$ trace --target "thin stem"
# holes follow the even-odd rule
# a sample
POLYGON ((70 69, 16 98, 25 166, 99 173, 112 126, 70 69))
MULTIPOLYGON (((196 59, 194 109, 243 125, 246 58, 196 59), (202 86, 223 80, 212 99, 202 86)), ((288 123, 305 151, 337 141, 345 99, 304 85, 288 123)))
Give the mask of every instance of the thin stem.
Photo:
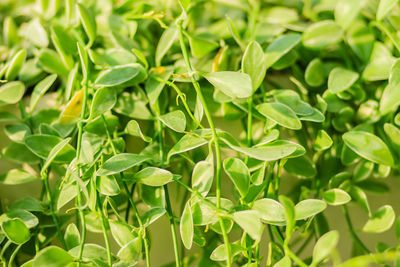
POLYGON ((8 262, 8 267, 12 267, 13 262, 18 252, 22 245, 23 244, 21 244, 17 246, 10 257, 9 264, 8 262))
MULTIPOLYGON (((85 79, 83 88, 84 92, 82 106, 80 119, 78 123, 78 127, 77 148, 76 153, 77 175, 78 179, 80 179, 81 173, 81 169, 79 165, 79 161, 81 152, 82 141, 84 121, 86 116, 86 111, 88 95, 88 81, 85 79)), ((86 222, 84 214, 82 208, 81 210, 82 204, 81 190, 78 180, 77 183, 77 203, 80 220, 82 237, 80 241, 80 245, 78 257, 78 266, 81 266, 81 262, 85 243, 86 239, 86 222)))
MULTIPOLYGON (((253 111, 253 98, 251 95, 248 99, 248 109, 247 128, 247 133, 246 138, 247 142, 247 146, 250 147, 252 146, 252 135, 253 111)), ((245 163, 247 163, 249 158, 247 155, 245 158, 245 163)))
MULTIPOLYGON (((143 226, 143 223, 138 211, 138 210, 132 196, 128 195, 128 198, 135 213, 135 215, 138 221, 140 228, 144 231, 143 235, 143 239, 145 247, 146 266, 149 267, 151 266, 150 262, 149 245, 146 235, 146 230, 143 226)), ((123 182, 123 186, 124 186, 126 192, 129 193, 129 190, 126 183, 127 182, 123 182)))
MULTIPOLYGON (((102 227, 104 239, 107 251, 108 261, 109 266, 111 267, 112 265, 112 256, 109 238, 107 233, 107 229, 106 216, 104 215, 102 207, 100 201, 100 197, 97 191, 97 197, 96 202, 98 211, 101 215, 102 219, 102 227)), ((107 212, 107 209, 105 209, 105 212, 107 212)))
POLYGON ((3 256, 5 252, 12 243, 10 240, 8 240, 0 252, 0 258, 3 262, 3 265, 6 266, 6 260, 3 256))
POLYGON ((175 225, 174 217, 172 212, 170 200, 169 196, 168 189, 167 185, 164 185, 165 194, 166 202, 166 207, 169 220, 170 224, 171 232, 173 241, 175 257, 176 265, 178 267, 182 266, 181 265, 181 263, 179 249, 177 234, 176 232, 175 225))
MULTIPOLYGON (((125 191, 128 197, 128 199, 134 211, 140 227, 144 232, 143 233, 143 239, 145 247, 145 253, 146 263, 147 267, 151 267, 150 261, 149 244, 148 240, 146 236, 146 230, 143 226, 143 223, 141 219, 137 208, 132 196, 131 192, 130 192, 126 182, 123 179, 123 173, 121 173, 122 183, 125 191)), ((105 119, 104 115, 101 115, 105 129, 108 141, 109 142, 111 146, 113 151, 113 155, 116 155, 117 153, 116 149, 111 136, 110 132, 109 132, 107 123, 105 119)))
POLYGON ((306 264, 299 258, 293 253, 287 245, 285 245, 284 248, 285 254, 287 255, 295 262, 301 267, 308 267, 308 265, 306 264))
POLYGON ((47 196, 47 199, 49 203, 49 206, 53 222, 54 222, 56 229, 58 235, 63 247, 66 249, 66 244, 60 228, 59 222, 54 209, 54 205, 51 192, 50 189, 49 180, 47 171, 43 172, 43 180, 47 196))
POLYGON ((196 124, 198 126, 201 128, 204 128, 199 121, 195 118, 187 104, 185 95, 182 92, 174 83, 167 80, 165 80, 155 75, 150 74, 151 77, 158 81, 166 84, 171 87, 175 90, 179 97, 182 101, 183 105, 184 105, 185 109, 191 118, 196 124))
POLYGON ((350 216, 346 205, 343 206, 343 210, 346 220, 346 221, 348 225, 350 233, 354 241, 367 253, 371 253, 371 252, 358 237, 352 224, 350 216))
MULTIPOLYGON (((174 215, 173 214, 167 185, 164 185, 165 196, 166 204, 167 216, 169 220, 172 237, 173 241, 176 266, 179 267, 181 266, 181 264, 179 252, 179 248, 177 235, 175 227, 174 215)), ((159 141, 160 161, 161 168, 164 164, 164 148, 163 135, 162 137, 163 131, 163 126, 160 120, 158 118, 157 123, 159 141)), ((159 115, 159 106, 157 102, 157 104, 156 110, 158 117, 159 115)))
MULTIPOLYGON (((203 105, 204 111, 213 135, 213 141, 215 146, 216 166, 215 174, 216 182, 216 194, 217 208, 220 208, 221 204, 221 170, 222 164, 220 147, 219 140, 213 120, 207 104, 201 90, 200 86, 196 80, 194 76, 194 72, 190 62, 187 50, 184 41, 184 37, 182 25, 182 20, 178 20, 177 23, 179 31, 179 37, 181 49, 192 83, 195 89, 196 93, 200 100, 203 105)), ((232 256, 231 247, 228 238, 227 232, 221 218, 219 218, 221 228, 223 235, 224 241, 227 251, 227 265, 228 267, 232 266, 232 256)))
MULTIPOLYGON (((128 222, 129 222, 130 208, 131 208, 130 203, 129 201, 127 204, 127 205, 125 213, 125 221, 128 222)), ((131 186, 130 194, 132 197, 135 187, 136 184, 133 184, 132 188, 131 186)))

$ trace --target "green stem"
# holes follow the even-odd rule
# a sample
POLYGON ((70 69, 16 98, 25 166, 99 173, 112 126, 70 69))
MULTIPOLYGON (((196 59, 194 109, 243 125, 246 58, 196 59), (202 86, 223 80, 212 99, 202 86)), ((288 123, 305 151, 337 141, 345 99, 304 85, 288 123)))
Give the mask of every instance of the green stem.
POLYGON ((10 260, 8 264, 8 267, 12 267, 13 262, 18 252, 22 245, 23 244, 21 244, 17 246, 10 257, 10 260))
MULTIPOLYGON (((109 238, 107 232, 107 227, 106 216, 104 215, 102 207, 100 201, 100 197, 97 191, 97 197, 96 202, 98 211, 101 215, 102 221, 103 234, 106 247, 107 251, 108 261, 109 266, 111 267, 112 265, 112 256, 109 238)), ((105 212, 107 212, 107 209, 105 209, 105 212)))
POLYGON ((10 240, 8 240, 0 252, 0 259, 2 260, 3 264, 3 266, 6 266, 6 260, 3 256, 5 252, 12 243, 10 240))
POLYGON ((358 237, 352 224, 350 216, 346 205, 343 206, 343 210, 346 220, 346 221, 348 225, 350 233, 353 239, 365 252, 369 254, 371 252, 358 237))
POLYGON ((169 220, 170 224, 171 232, 173 241, 175 256, 176 266, 179 267, 181 266, 181 262, 180 257, 178 242, 177 233, 176 233, 174 217, 172 212, 170 200, 169 196, 168 189, 167 185, 164 185, 165 194, 166 202, 166 207, 169 220))
MULTIPOLYGON (((252 146, 252 135, 253 111, 253 98, 252 96, 248 98, 248 110, 247 129, 247 135, 246 133, 247 146, 250 147, 252 146)), ((247 163, 249 158, 247 155, 245 158, 245 163, 247 163)))
POLYGON ((293 253, 287 245, 284 245, 284 250, 286 255, 287 255, 296 263, 301 267, 308 267, 308 265, 306 264, 299 258, 293 253))
MULTIPOLYGON (((85 79, 83 88, 84 92, 80 119, 78 123, 77 149, 76 152, 77 176, 79 180, 81 176, 81 169, 79 165, 82 143, 83 130, 84 122, 86 115, 86 111, 88 96, 88 81, 85 79)), ((81 266, 81 262, 85 243, 86 239, 86 222, 83 210, 82 209, 82 201, 81 190, 78 180, 77 183, 77 203, 80 220, 81 228, 81 233, 82 233, 79 247, 78 262, 78 267, 81 266)))
POLYGON ((48 201, 52 219, 55 225, 57 233, 64 249, 66 249, 66 244, 60 228, 59 222, 54 209, 54 205, 51 192, 50 189, 49 180, 47 171, 46 171, 44 172, 43 173, 43 181, 44 183, 48 201))
MULTIPOLYGON (((130 195, 127 196, 135 213, 135 215, 139 224, 140 228, 144 231, 143 234, 143 239, 145 247, 145 254, 146 262, 146 266, 149 267, 151 266, 150 262, 149 245, 148 240, 146 234, 146 230, 143 226, 143 223, 138 211, 138 210, 132 196, 130 195)), ((126 192, 129 194, 129 190, 127 186, 126 182, 123 182, 123 186, 124 186, 126 192)))
MULTIPOLYGON (((166 205, 167 216, 169 220, 172 238, 173 240, 175 259, 176 263, 176 267, 180 267, 181 265, 179 250, 178 240, 176 231, 174 217, 171 204, 167 185, 164 185, 164 186, 166 205)), ((162 133, 163 133, 163 126, 160 120, 158 118, 157 123, 159 141, 160 161, 161 168, 164 164, 164 145, 162 133)), ((156 111, 158 117, 159 115, 159 106, 157 102, 156 111)))
MULTIPOLYGON (((179 31, 179 37, 181 49, 192 83, 195 89, 196 93, 200 100, 203 105, 204 111, 210 127, 212 130, 214 146, 215 146, 216 166, 215 174, 216 182, 216 194, 217 208, 220 208, 221 204, 221 170, 222 164, 220 147, 219 140, 213 120, 206 101, 203 95, 199 84, 196 80, 194 76, 194 72, 190 62, 187 50, 184 42, 184 38, 182 24, 182 20, 178 20, 177 23, 179 31)), ((228 238, 227 232, 223 223, 223 219, 219 218, 221 228, 223 235, 224 241, 227 251, 227 266, 230 267, 232 266, 232 256, 231 247, 228 238)))
MULTIPOLYGON (((127 205, 125 213, 125 221, 128 222, 129 222, 130 208, 131 208, 130 203, 129 201, 127 204, 127 205)), ((131 186, 130 194, 132 197, 135 187, 136 184, 133 184, 132 188, 131 186)))
POLYGON ((182 101, 183 105, 184 105, 185 109, 191 118, 196 124, 198 126, 201 128, 204 128, 199 121, 195 118, 190 109, 186 101, 186 97, 185 96, 182 92, 174 83, 163 79, 155 75, 150 74, 151 77, 158 81, 166 84, 171 87, 175 90, 179 97, 182 101))
MULTIPOLYGON (((143 239, 145 247, 146 266, 149 267, 151 266, 150 260, 149 245, 148 238, 147 240, 146 234, 146 230, 147 229, 143 228, 143 223, 141 219, 137 208, 132 196, 131 192, 130 192, 126 182, 123 179, 123 173, 121 173, 122 183, 128 197, 128 199, 134 211, 140 227, 144 232, 143 233, 143 239)), ((104 115, 101 115, 102 120, 106 130, 107 138, 110 144, 113 151, 113 155, 117 155, 117 151, 113 142, 110 132, 109 132, 107 123, 105 119, 104 115)))

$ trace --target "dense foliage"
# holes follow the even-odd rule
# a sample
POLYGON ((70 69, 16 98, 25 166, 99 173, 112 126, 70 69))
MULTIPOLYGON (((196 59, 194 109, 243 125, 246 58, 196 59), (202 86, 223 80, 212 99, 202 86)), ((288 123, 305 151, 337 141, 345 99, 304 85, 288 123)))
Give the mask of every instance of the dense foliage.
POLYGON ((167 266, 318 266, 322 264, 352 266, 365 266, 372 262, 395 264, 399 247, 381 243, 375 248, 367 247, 359 237, 359 230, 372 234, 388 231, 396 222, 395 212, 390 204, 371 210, 367 192, 385 193, 390 190, 382 178, 397 179, 400 156, 400 115, 397 111, 400 103, 400 8, 397 0, 215 0, 211 1, 193 0, 129 0, 123 1, 101 0, 1 0, 0 19, 3 33, 0 40, 0 98, 2 127, 9 140, 2 142, 2 157, 16 166, 0 176, 1 187, 13 188, 42 184, 41 194, 26 195, 14 202, 0 204, 0 257, 4 266, 116 266, 151 265, 150 250, 159 237, 150 233, 149 226, 165 216, 169 221, 171 238, 175 261, 167 266), (342 236, 334 223, 328 224, 325 214, 328 205, 341 206, 354 247, 351 259, 339 259, 336 246, 342 236), (355 229, 347 205, 358 205, 369 217, 361 229, 355 229), (98 233, 104 239, 94 245, 87 241, 87 232, 98 233), (287 193, 281 186, 291 176, 296 180, 287 193))

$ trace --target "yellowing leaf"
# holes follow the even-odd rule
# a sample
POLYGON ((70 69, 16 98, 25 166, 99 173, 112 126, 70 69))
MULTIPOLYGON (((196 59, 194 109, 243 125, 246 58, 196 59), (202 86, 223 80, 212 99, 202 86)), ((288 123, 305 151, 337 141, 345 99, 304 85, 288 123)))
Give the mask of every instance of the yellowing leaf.
POLYGON ((82 109, 83 102, 84 90, 82 89, 76 93, 67 105, 61 115, 59 120, 60 124, 68 124, 76 121, 79 117, 81 113, 82 109))

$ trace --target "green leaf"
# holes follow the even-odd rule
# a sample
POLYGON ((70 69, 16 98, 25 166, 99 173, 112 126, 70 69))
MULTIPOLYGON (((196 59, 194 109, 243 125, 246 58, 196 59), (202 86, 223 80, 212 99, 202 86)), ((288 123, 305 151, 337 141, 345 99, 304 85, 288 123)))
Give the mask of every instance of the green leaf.
POLYGON ((186 118, 183 112, 179 110, 177 110, 160 116, 159 119, 168 127, 178 132, 184 132, 186 128, 186 118))
POLYGON ((173 174, 167 170, 159 168, 153 167, 146 167, 140 171, 135 174, 134 177, 137 181, 150 186, 162 186, 172 181, 173 179, 173 174))
POLYGON ((264 103, 257 106, 256 108, 261 114, 282 126, 290 129, 297 130, 302 128, 302 125, 300 121, 296 115, 294 111, 287 106, 283 104, 274 102, 276 103, 264 103))
POLYGON ((213 72, 205 74, 204 77, 218 90, 219 90, 228 96, 235 99, 238 98, 247 98, 251 96, 253 91, 252 87, 252 83, 251 79, 249 75, 245 73, 236 72, 232 71, 221 71, 219 72, 213 72))
POLYGON ((356 186, 352 186, 349 191, 348 191, 351 196, 352 200, 353 200, 359 204, 360 204, 363 209, 367 212, 369 216, 371 216, 371 212, 369 204, 368 199, 365 193, 360 187, 356 186))
POLYGON ((343 134, 343 139, 346 145, 359 155, 366 159, 376 163, 391 166, 393 166, 394 162, 393 158, 389 149, 385 143, 378 137, 368 132, 360 131, 351 131, 343 134))
POLYGON ((319 58, 315 58, 308 64, 304 74, 305 76, 305 81, 310 85, 315 87, 320 86, 325 82, 325 80, 326 76, 325 71, 320 71, 323 70, 324 66, 322 62, 319 58))
POLYGON ((264 58, 267 70, 270 67, 286 54, 291 50, 299 43, 301 39, 301 35, 296 33, 288 33, 290 34, 283 35, 273 40, 273 41, 268 47, 265 54, 264 58))
POLYGON ((315 150, 320 151, 328 149, 332 146, 333 142, 330 136, 323 130, 319 130, 316 137, 313 147, 315 150))
POLYGON ((27 228, 32 228, 38 225, 39 221, 37 217, 30 212, 25 210, 19 209, 10 209, 5 213, 3 213, 0 217, 0 223, 7 220, 12 219, 17 219, 15 218, 21 219, 27 228))
POLYGON ((236 223, 253 239, 257 241, 261 239, 262 233, 264 228, 262 224, 258 215, 258 212, 253 210, 242 210, 244 211, 240 211, 233 213, 233 218, 235 222, 236 223))
POLYGON ((13 124, 11 125, 7 125, 4 127, 4 131, 8 138, 13 141, 19 143, 23 143, 25 137, 31 134, 31 131, 29 127, 25 124, 13 124))
POLYGON ((80 234, 78 229, 74 223, 70 223, 67 227, 65 231, 64 238, 65 242, 67 246, 67 249, 71 249, 79 245, 80 243, 80 234))
POLYGON ((208 193, 211 188, 213 182, 214 174, 214 166, 212 161, 211 160, 209 161, 201 161, 197 162, 193 169, 191 180, 192 182, 192 187, 196 189, 204 198, 208 193))
MULTIPOLYGON (((31 151, 36 155, 44 159, 46 159, 50 156, 51 152, 56 146, 58 144, 63 140, 57 136, 47 135, 30 135, 25 138, 25 144, 29 149, 31 151)), ((58 152, 54 159, 55 162, 59 162, 68 163, 72 161, 75 157, 76 153, 74 148, 71 145, 67 144, 58 152)))
POLYGON ((351 201, 351 199, 350 195, 346 192, 340 189, 335 188, 333 189, 328 190, 324 192, 323 192, 322 196, 325 201, 329 204, 334 206, 341 205, 345 204, 351 201))
POLYGON ((400 129, 395 126, 394 125, 389 123, 385 123, 384 126, 384 130, 386 134, 387 135, 388 135, 392 142, 397 145, 400 145, 400 129))
POLYGON ((65 152, 67 146, 71 139, 72 138, 67 138, 63 140, 62 140, 56 145, 52 148, 45 162, 42 167, 41 172, 42 174, 46 170, 55 159, 64 149, 65 152))
POLYGON ((0 175, 0 183, 6 184, 9 185, 16 185, 25 183, 38 180, 39 179, 26 171, 21 169, 12 169, 7 172, 7 173, 0 175))
POLYGON ((50 88, 57 78, 57 74, 52 74, 54 75, 50 75, 35 85, 35 86, 32 92, 30 102, 30 111, 32 112, 35 108, 39 101, 43 96, 50 88))
POLYGON ((145 156, 129 153, 122 153, 114 156, 107 160, 103 165, 97 172, 97 176, 105 176, 114 174, 119 173, 140 164, 145 161, 149 159, 147 156, 145 156))
POLYGON ((313 254, 313 259, 312 263, 316 266, 330 255, 335 248, 338 242, 339 238, 339 232, 335 230, 334 230, 327 233, 320 237, 314 247, 313 254))
POLYGON ((355 167, 354 172, 353 179, 356 183, 357 182, 368 179, 371 175, 375 164, 373 162, 367 161, 362 161, 355 167))
POLYGON ((252 83, 253 92, 257 90, 262 83, 266 74, 266 65, 264 62, 264 53, 259 43, 255 41, 251 41, 247 47, 242 59, 242 72, 246 73, 250 76, 252 83))
POLYGON ((385 205, 381 207, 370 217, 370 218, 363 227, 362 229, 364 232, 377 233, 381 233, 386 231, 390 229, 392 226, 395 220, 395 213, 391 205, 385 205))
POLYGON ((259 160, 266 161, 273 161, 287 157, 295 153, 298 148, 302 147, 297 144, 288 141, 280 140, 275 141, 259 147, 242 147, 234 145, 225 139, 222 140, 229 145, 233 149, 246 155, 259 160))
POLYGON ((125 223, 119 221, 113 220, 109 220, 109 222, 111 233, 114 239, 119 246, 122 247, 124 246, 133 240, 137 237, 137 234, 134 232, 132 227, 125 223))
POLYGON ((376 15, 376 20, 379 21, 385 18, 386 16, 393 8, 398 2, 398 0, 380 0, 379 3, 376 15))
POLYGON ((27 51, 24 49, 16 53, 9 63, 9 65, 5 75, 6 80, 10 81, 15 79, 20 71, 22 67, 26 57, 27 51))
POLYGON ((395 60, 390 51, 383 43, 376 41, 375 40, 369 61, 362 74, 362 76, 365 80, 370 81, 386 80, 389 76, 392 69, 392 67, 395 62, 395 60))
POLYGON ((156 63, 157 67, 161 65, 161 61, 172 45, 178 37, 179 32, 177 27, 173 24, 164 31, 158 43, 155 54, 156 63))
POLYGON ((384 89, 384 90, 381 97, 379 106, 379 110, 382 114, 383 115, 387 114, 388 112, 396 110, 400 103, 400 95, 398 92, 400 85, 400 77, 399 73, 400 69, 400 60, 397 60, 393 65, 393 66, 391 70, 389 78, 389 82, 384 89))
POLYGON ((13 81, 5 84, 0 87, 0 105, 9 104, 14 104, 18 102, 23 96, 25 92, 25 86, 22 82, 18 81, 13 81))
POLYGON ((268 223, 273 222, 283 222, 286 220, 285 209, 283 205, 277 201, 272 199, 267 198, 263 198, 263 199, 256 200, 253 205, 252 209, 258 212, 260 218, 268 223))
MULTIPOLYGON (((228 257, 226 246, 227 245, 224 244, 220 245, 216 248, 213 251, 210 256, 210 259, 214 261, 225 261, 229 258, 228 257)), ((230 244, 231 248, 231 256, 233 257, 245 251, 245 249, 241 246, 237 244, 230 244)))
POLYGON ((325 202, 321 200, 315 199, 306 199, 296 204, 295 208, 295 212, 296 220, 303 220, 315 215, 321 212, 326 209, 327 206, 325 202))
POLYGON ((122 262, 128 262, 130 263, 135 262, 139 260, 142 249, 142 238, 140 237, 136 237, 128 243, 121 248, 118 252, 117 257, 121 259, 122 262))
POLYGON ((338 24, 331 20, 324 20, 315 23, 308 27, 304 32, 302 38, 303 45, 308 48, 313 49, 323 49, 328 46, 336 44, 342 40, 343 34, 343 30, 338 24))
POLYGON ((186 204, 181 217, 180 224, 180 232, 182 240, 182 242, 186 249, 190 249, 192 247, 194 232, 193 217, 189 201, 186 204))
MULTIPOLYGON (((82 258, 83 261, 100 262, 104 264, 107 260, 107 253, 106 249, 96 244, 94 244, 86 243, 84 246, 82 258)), ((79 258, 78 257, 80 249, 80 246, 77 246, 67 252, 75 258, 79 258)), ((112 257, 112 261, 114 259, 113 255, 112 257)))
POLYGON ((17 209, 28 210, 26 211, 43 212, 43 210, 44 210, 40 202, 36 199, 32 197, 24 197, 17 200, 10 205, 8 207, 9 210, 17 209))
POLYGON ((90 118, 94 118, 105 113, 113 108, 116 103, 117 99, 116 92, 113 88, 105 87, 98 89, 94 95, 90 111, 90 118))
POLYGON ((40 159, 25 146, 25 145, 17 143, 12 143, 2 151, 2 155, 5 159, 18 163, 27 163, 32 164, 39 163, 40 159))
POLYGON ((336 94, 341 92, 349 88, 356 82, 359 77, 358 73, 339 67, 335 67, 330 73, 328 79, 328 86, 329 90, 336 94))
POLYGON ((95 82, 96 86, 102 87, 107 87, 121 85, 125 83, 134 84, 141 82, 145 79, 147 75, 146 71, 140 64, 136 63, 129 64, 116 66, 101 72, 97 78, 95 82))
POLYGON ((83 80, 87 80, 89 75, 89 73, 90 67, 89 69, 88 55, 86 50, 84 46, 79 42, 77 42, 77 48, 79 56, 80 62, 81 67, 83 75, 83 80))
POLYGON ((50 246, 43 249, 39 252, 36 255, 34 259, 33 266, 34 267, 40 267, 44 266, 51 267, 64 267, 73 262, 75 260, 74 259, 69 253, 62 249, 58 247, 54 246, 50 246))
POLYGON ((143 134, 137 121, 135 120, 130 120, 126 126, 125 131, 127 134, 141 138, 143 141, 147 142, 151 142, 152 139, 149 137, 143 134))
POLYGON ((38 57, 38 61, 37 61, 40 67, 44 70, 50 73, 55 73, 63 77, 67 77, 69 72, 59 55, 54 50, 48 49, 43 49, 39 51, 38 57))
POLYGON ((284 169, 289 173, 295 174, 295 175, 306 178, 310 178, 314 177, 317 173, 316 167, 315 166, 313 162, 305 156, 299 156, 301 157, 292 158, 288 159, 284 166, 284 169))
POLYGON ((2 222, 1 225, 2 230, 6 236, 9 240, 16 244, 23 244, 27 242, 30 238, 30 233, 28 228, 23 221, 19 218, 15 218, 13 219, 9 219, 2 222))
POLYGON ((274 90, 273 94, 275 101, 285 105, 289 107, 298 115, 304 116, 308 115, 312 115, 314 113, 314 109, 311 106, 311 105, 301 100, 300 96, 295 92, 292 90, 274 90))
POLYGON ((353 21, 355 20, 359 13, 364 1, 362 0, 341 0, 336 4, 334 12, 335 20, 343 29, 347 29, 350 25, 351 26, 353 21))
POLYGON ((119 194, 120 192, 120 188, 114 176, 98 176, 96 180, 96 183, 97 189, 101 194, 109 196, 114 196, 119 194))
POLYGON ((26 38, 32 43, 37 46, 42 47, 47 47, 49 43, 48 37, 46 31, 40 23, 39 19, 37 18, 35 19, 34 19, 29 22, 28 23, 23 31, 23 34, 25 38, 26 38))
POLYGON ((249 190, 250 184, 250 174, 248 169, 245 163, 241 160, 237 158, 226 158, 223 163, 223 167, 225 171, 228 175, 232 181, 242 197, 243 198, 245 197, 249 190))
POLYGON ((204 145, 208 143, 209 142, 205 139, 191 134, 188 134, 184 136, 172 147, 168 154, 168 159, 172 156, 176 154, 179 154, 196 148, 204 145))
POLYGON ((14 21, 11 17, 6 17, 4 18, 3 31, 3 39, 6 44, 10 47, 12 47, 18 40, 18 36, 17 32, 18 30, 16 25, 14 21))
POLYGON ((81 22, 86 33, 89 38, 89 40, 88 47, 92 46, 93 43, 96 37, 96 23, 94 18, 86 7, 80 3, 77 3, 77 5, 81 22))
MULTIPOLYGON (((166 212, 165 208, 158 207, 154 207, 146 211, 144 215, 143 213, 143 223, 144 227, 147 227, 157 220, 163 216, 166 212)), ((163 187, 158 187, 161 188, 163 187)))
POLYGON ((189 43, 191 48, 192 55, 197 58, 201 58, 207 55, 217 48, 218 48, 218 43, 215 42, 208 39, 204 37, 197 36, 193 36, 188 34, 189 43))
POLYGON ((289 256, 284 256, 284 257, 272 266, 277 267, 290 267, 292 266, 291 261, 289 256))
POLYGON ((63 27, 57 25, 53 25, 51 28, 51 37, 53 44, 63 61, 65 65, 68 69, 72 69, 74 65, 74 60, 73 62, 72 54, 76 54, 77 48, 75 44, 76 43, 76 39, 72 38, 68 33, 63 27))

